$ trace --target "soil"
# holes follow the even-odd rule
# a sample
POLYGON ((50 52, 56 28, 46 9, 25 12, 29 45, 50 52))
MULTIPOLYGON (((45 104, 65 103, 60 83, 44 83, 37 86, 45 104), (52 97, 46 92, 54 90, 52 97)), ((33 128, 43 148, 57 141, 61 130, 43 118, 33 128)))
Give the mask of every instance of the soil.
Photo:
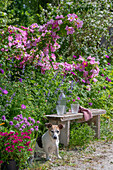
POLYGON ((92 144, 88 146, 86 150, 81 152, 77 151, 69 151, 67 152, 67 156, 65 154, 64 159, 64 160, 67 159, 66 157, 69 157, 70 154, 70 165, 72 166, 67 165, 66 167, 65 165, 63 166, 51 167, 52 170, 113 170, 113 142, 107 142, 97 141, 92 144))
POLYGON ((45 161, 45 155, 34 162, 29 170, 113 170, 113 141, 98 140, 93 142, 84 150, 82 148, 81 150, 76 148, 72 150, 70 150, 66 148, 60 149, 60 156, 63 158, 61 159, 57 159, 56 157, 52 155, 52 161, 45 161))

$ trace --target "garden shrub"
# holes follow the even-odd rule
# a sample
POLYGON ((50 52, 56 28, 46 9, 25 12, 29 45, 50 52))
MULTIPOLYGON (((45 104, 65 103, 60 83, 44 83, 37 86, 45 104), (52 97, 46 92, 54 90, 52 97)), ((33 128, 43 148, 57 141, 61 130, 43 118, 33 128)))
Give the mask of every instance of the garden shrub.
POLYGON ((91 142, 90 141, 94 139, 95 131, 86 123, 81 124, 79 123, 74 123, 71 125, 70 134, 70 144, 69 142, 70 147, 83 147, 83 148, 87 146, 89 146, 87 145, 91 142))

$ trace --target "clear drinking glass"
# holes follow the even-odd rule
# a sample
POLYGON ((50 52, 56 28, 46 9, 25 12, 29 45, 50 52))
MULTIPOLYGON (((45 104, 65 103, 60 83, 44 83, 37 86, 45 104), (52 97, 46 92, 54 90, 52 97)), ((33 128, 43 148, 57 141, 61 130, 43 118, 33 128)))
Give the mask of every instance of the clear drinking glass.
POLYGON ((63 115, 65 111, 65 105, 58 105, 57 104, 56 109, 58 115, 63 115))
POLYGON ((71 109, 72 113, 78 113, 79 108, 79 104, 77 103, 75 104, 71 104, 71 109))

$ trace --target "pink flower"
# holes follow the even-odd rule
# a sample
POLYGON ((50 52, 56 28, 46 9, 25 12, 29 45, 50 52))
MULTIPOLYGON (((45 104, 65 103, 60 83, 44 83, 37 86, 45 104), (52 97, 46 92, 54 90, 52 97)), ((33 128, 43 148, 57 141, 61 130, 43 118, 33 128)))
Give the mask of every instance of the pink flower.
POLYGON ((26 139, 31 139, 31 137, 29 136, 24 136, 23 139, 28 138, 26 139))
POLYGON ((90 91, 91 90, 91 86, 89 85, 87 85, 86 88, 86 90, 90 91))
POLYGON ((63 15, 58 16, 60 15, 58 15, 54 18, 57 19, 63 19, 64 18, 63 15))
POLYGON ((93 58, 90 56, 86 58, 89 60, 91 60, 93 58))
POLYGON ((23 145, 28 146, 29 146, 29 145, 31 141, 27 141, 29 142, 25 142, 27 143, 23 145))
POLYGON ((65 29, 67 30, 67 35, 72 34, 75 32, 74 28, 73 27, 69 27, 67 25, 65 29))
POLYGON ((1 91, 5 94, 8 94, 8 91, 4 89, 1 91))
POLYGON ((35 23, 30 26, 32 28, 30 29, 39 28, 39 26, 37 25, 39 24, 35 23))
POLYGON ((79 55, 79 58, 75 60, 80 61, 84 61, 84 58, 83 57, 79 55))
POLYGON ((109 56, 107 55, 104 57, 109 58, 109 56))
POLYGON ((93 81, 95 82, 99 81, 95 78, 93 78, 93 81))
POLYGON ((1 51, 4 51, 4 48, 2 48, 1 51))
POLYGON ((80 65, 78 69, 80 72, 84 71, 85 67, 82 65, 80 65))
POLYGON ((79 17, 74 13, 72 14, 68 14, 67 16, 69 21, 71 22, 77 18, 79 17))
POLYGON ((91 65, 95 64, 95 60, 91 60, 90 63, 91 65))
POLYGON ((74 72, 71 72, 71 74, 76 75, 74 72))
POLYGON ((53 54, 52 52, 51 57, 54 61, 56 61, 56 57, 54 53, 53 54))
POLYGON ((13 37, 12 36, 8 36, 8 40, 11 41, 13 40, 13 37))
POLYGON ((73 58, 77 58, 74 54, 73 57, 73 58))
POLYGON ((4 161, 0 160, 0 164, 4 163, 2 162, 4 161))
POLYGON ((80 80, 84 83, 85 83, 85 80, 83 79, 80 80))
POLYGON ((86 67, 88 66, 88 62, 84 61, 83 60, 82 64, 85 68, 86 67))
POLYGON ((83 76, 84 77, 86 77, 88 75, 88 71, 85 71, 84 69, 83 76))
POLYGON ((26 109, 26 107, 23 103, 21 106, 22 109, 26 109))
POLYGON ((80 100, 80 97, 77 97, 78 100, 80 100))
POLYGON ((32 151, 31 147, 30 149, 27 149, 27 151, 32 151))
POLYGON ((75 22, 75 25, 77 25, 77 29, 82 27, 83 23, 83 21, 80 21, 78 18, 75 22))

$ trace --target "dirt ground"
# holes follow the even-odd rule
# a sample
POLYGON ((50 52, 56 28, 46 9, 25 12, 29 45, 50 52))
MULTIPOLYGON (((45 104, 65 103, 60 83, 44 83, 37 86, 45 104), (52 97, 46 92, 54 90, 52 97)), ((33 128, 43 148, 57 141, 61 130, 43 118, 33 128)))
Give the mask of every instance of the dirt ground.
POLYGON ((64 149, 60 150, 60 155, 62 158, 61 160, 57 159, 55 158, 57 157, 52 156, 52 160, 51 162, 49 161, 46 162, 44 158, 42 160, 35 162, 35 167, 30 168, 33 170, 113 170, 113 141, 106 142, 104 141, 96 141, 91 144, 84 150, 81 151, 76 149, 74 150, 68 150, 64 149))
POLYGON ((72 164, 72 166, 63 166, 53 167, 50 169, 55 170, 113 170, 113 142, 99 142, 99 141, 92 144, 83 152, 73 151, 68 151, 67 157, 68 156, 70 155, 70 164, 72 164))

